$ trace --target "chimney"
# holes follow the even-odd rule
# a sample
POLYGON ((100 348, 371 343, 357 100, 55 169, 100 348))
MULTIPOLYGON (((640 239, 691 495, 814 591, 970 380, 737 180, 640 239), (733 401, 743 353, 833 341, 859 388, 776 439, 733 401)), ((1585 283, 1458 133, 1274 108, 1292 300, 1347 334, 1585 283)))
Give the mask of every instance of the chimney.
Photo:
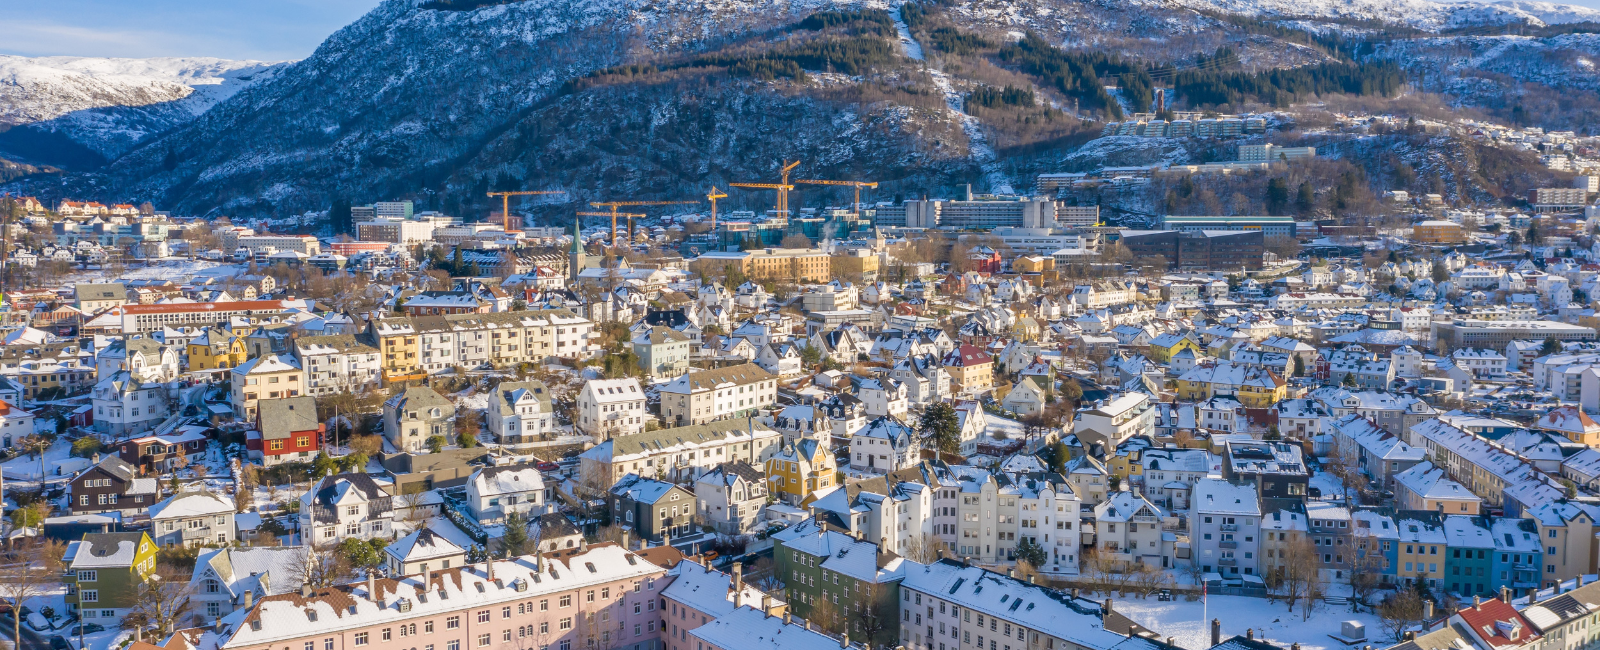
POLYGON ((1423 621, 1425 624, 1434 618, 1434 604, 1432 600, 1424 600, 1423 606, 1424 604, 1423 621))
POLYGON ((421 590, 425 592, 431 590, 431 570, 425 566, 422 577, 422 583, 421 590))
POLYGON ((1508 604, 1513 600, 1513 596, 1509 587, 1502 587, 1500 599, 1504 602, 1508 604))
POLYGON ((1170 647, 1176 647, 1175 642, 1175 638, 1170 636, 1166 638, 1166 645, 1170 647))
POLYGON ((1221 644, 1221 627, 1219 618, 1213 618, 1211 622, 1211 645, 1214 646, 1221 644))
POLYGON ((1007 576, 1010 578, 1015 578, 1015 568, 1010 566, 1007 570, 1007 576))
POLYGON ((1291 644, 1291 650, 1301 650, 1301 646, 1298 642, 1291 644))
POLYGON ((763 594, 761 602, 761 608, 765 617, 772 617, 772 611, 773 601, 771 595, 763 594))
POLYGON ((1481 609, 1482 600, 1481 596, 1475 595, 1473 599, 1473 607, 1474 611, 1481 609))
POLYGON ((1108 596, 1105 600, 1103 604, 1103 609, 1102 616, 1109 615, 1113 610, 1113 602, 1112 598, 1108 596))
POLYGON ((1417 635, 1416 631, 1412 630, 1405 633, 1405 641, 1414 641, 1417 635))
POLYGON ((301 597, 310 597, 312 593, 312 588, 310 584, 302 584, 301 589, 301 597))
POLYGON ((367 595, 370 600, 377 601, 376 595, 374 571, 368 570, 366 573, 366 585, 367 595))
POLYGON ((631 550, 630 546, 629 531, 623 530, 621 533, 621 543, 624 550, 631 550))
POLYGON ((253 607, 253 592, 250 590, 245 590, 242 595, 241 605, 241 609, 247 610, 253 607))
POLYGON ((1071 589, 1071 597, 1075 600, 1079 598, 1080 592, 1079 588, 1075 587, 1071 589))
POLYGON ((1029 574, 1027 578, 1029 584, 1036 584, 1036 574, 1029 574))
POLYGON ((580 537, 578 549, 578 553, 587 553, 587 542, 586 538, 580 537))
POLYGON ((1254 633, 1253 628, 1247 628, 1246 638, 1249 640, 1254 640, 1254 633))
POLYGON ((735 595, 735 607, 737 608, 739 604, 739 599, 742 595, 744 585, 742 563, 735 561, 732 570, 732 574, 733 578, 732 582, 735 595))
POLYGON ((92 454, 92 465, 98 465, 101 460, 100 453, 96 452, 92 454))
POLYGON ((849 648, 850 645, 848 633, 842 633, 839 640, 840 644, 840 648, 849 648))

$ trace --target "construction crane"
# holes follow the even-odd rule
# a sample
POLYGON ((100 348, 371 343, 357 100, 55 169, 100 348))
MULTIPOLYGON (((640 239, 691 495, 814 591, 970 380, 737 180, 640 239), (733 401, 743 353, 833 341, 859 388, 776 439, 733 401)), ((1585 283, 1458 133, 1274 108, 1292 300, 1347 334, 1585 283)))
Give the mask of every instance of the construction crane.
MULTIPOLYGON (((621 217, 627 219, 627 225, 628 239, 630 244, 634 241, 634 218, 644 218, 646 215, 642 213, 615 213, 615 217, 621 217)), ((600 216, 602 217, 613 216, 613 212, 593 212, 581 211, 576 213, 579 216, 600 216)), ((610 245, 615 246, 616 242, 613 241, 610 245)))
MULTIPOLYGON (((682 200, 678 201, 623 201, 601 202, 590 202, 590 206, 611 209, 606 215, 611 217, 611 237, 612 245, 615 245, 617 234, 617 218, 623 215, 617 211, 619 207, 635 206, 664 205, 699 204, 700 200, 682 200)), ((631 223, 630 225, 630 238, 631 236, 631 223)))
POLYGON ((511 233, 511 218, 509 214, 509 196, 516 196, 558 194, 564 194, 564 191, 508 191, 506 192, 489 192, 486 194, 490 197, 500 196, 503 201, 503 209, 502 213, 504 230, 511 233))
POLYGON ((753 183, 730 183, 730 186, 751 189, 773 189, 777 191, 776 211, 782 216, 787 217, 789 212, 788 207, 788 192, 796 188, 789 183, 789 174, 801 161, 783 161, 780 168, 781 182, 777 184, 753 183))
POLYGON ((850 186, 854 188, 855 194, 855 200, 853 204, 853 208, 856 218, 860 219, 860 191, 862 187, 872 188, 875 189, 879 185, 875 182, 849 181, 823 180, 795 180, 794 182, 798 184, 830 185, 837 186, 850 186))
POLYGON ((706 196, 711 206, 711 230, 715 231, 717 220, 716 201, 721 198, 728 198, 727 194, 723 193, 714 186, 706 196))

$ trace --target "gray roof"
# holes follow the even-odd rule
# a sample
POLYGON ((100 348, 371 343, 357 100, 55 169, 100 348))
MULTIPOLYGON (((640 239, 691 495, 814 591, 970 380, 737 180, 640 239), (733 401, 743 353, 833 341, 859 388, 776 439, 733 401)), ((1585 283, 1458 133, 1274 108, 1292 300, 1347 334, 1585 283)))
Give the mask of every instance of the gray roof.
POLYGON ((95 301, 100 300, 126 300, 127 292, 125 286, 120 283, 107 283, 101 284, 85 283, 75 285, 74 290, 76 299, 80 301, 87 300, 95 301))
POLYGON ((259 400, 258 405, 262 438, 268 440, 286 439, 298 432, 314 431, 318 428, 320 421, 318 417, 315 399, 309 396, 297 396, 288 398, 259 400))
POLYGON ((663 449, 686 443, 702 444, 719 441, 732 435, 754 431, 770 431, 764 424, 745 419, 728 419, 703 424, 672 428, 613 437, 608 443, 612 445, 612 456, 629 455, 663 449))
POLYGON ((661 388, 661 392, 685 394, 703 390, 713 390, 719 385, 726 383, 745 385, 767 380, 772 380, 777 377, 754 363, 747 363, 718 369, 692 372, 681 376, 661 388))
POLYGON ((501 415, 513 415, 512 405, 523 396, 518 393, 523 391, 535 397, 540 402, 541 412, 548 413, 552 411, 550 392, 542 381, 534 380, 516 382, 501 382, 496 389, 499 397, 501 415))

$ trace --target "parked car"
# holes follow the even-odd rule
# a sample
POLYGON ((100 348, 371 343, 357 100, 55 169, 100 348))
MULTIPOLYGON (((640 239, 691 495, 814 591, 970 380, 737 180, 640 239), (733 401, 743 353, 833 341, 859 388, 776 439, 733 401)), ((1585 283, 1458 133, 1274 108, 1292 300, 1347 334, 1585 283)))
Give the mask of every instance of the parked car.
POLYGON ((56 635, 49 638, 51 650, 72 650, 72 648, 65 638, 59 635, 56 635))
MULTIPOLYGON (((105 630, 104 626, 94 623, 86 623, 81 626, 82 628, 81 634, 88 634, 100 632, 105 630)), ((80 635, 79 626, 75 626, 68 631, 68 636, 76 637, 80 635)))

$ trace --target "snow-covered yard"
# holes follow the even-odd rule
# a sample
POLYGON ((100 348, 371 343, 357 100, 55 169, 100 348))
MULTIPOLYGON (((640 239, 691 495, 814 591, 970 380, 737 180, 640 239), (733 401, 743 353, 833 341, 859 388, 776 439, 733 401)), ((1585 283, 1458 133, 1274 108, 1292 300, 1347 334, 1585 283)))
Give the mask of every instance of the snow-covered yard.
POLYGON ((1178 645, 1189 650, 1199 650, 1210 646, 1210 619, 1221 619, 1223 640, 1245 633, 1248 628, 1254 630, 1256 638, 1284 647, 1298 642, 1303 650, 1342 650, 1348 647, 1328 635, 1340 633, 1342 621, 1353 620, 1364 623, 1368 640, 1375 646, 1390 645, 1377 617, 1369 613, 1351 613, 1345 605, 1334 606, 1319 602, 1308 621, 1303 621, 1298 606, 1292 614, 1284 603, 1270 604, 1264 599, 1236 596, 1211 596, 1205 601, 1186 602, 1181 596, 1170 602, 1161 602, 1154 599, 1117 599, 1112 608, 1163 637, 1172 636, 1178 645))

